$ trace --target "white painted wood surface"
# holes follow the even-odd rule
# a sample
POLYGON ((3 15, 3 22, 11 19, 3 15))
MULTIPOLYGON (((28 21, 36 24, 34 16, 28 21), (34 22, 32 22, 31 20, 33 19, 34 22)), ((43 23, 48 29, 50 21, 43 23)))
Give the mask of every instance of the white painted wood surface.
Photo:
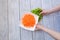
POLYGON ((0 0, 0 40, 8 40, 8 26, 7 13, 7 0, 0 0))
MULTIPOLYGON (((26 30, 19 27, 19 21, 24 12, 30 12, 31 9, 38 8, 38 7, 44 9, 48 9, 46 10, 53 8, 55 6, 60 5, 60 0, 0 0, 0 40, 56 40, 54 39, 49 35, 46 33, 42 31, 33 32, 29 31, 26 30)), ((60 12, 56 12, 56 13, 50 15, 44 16, 42 21, 40 23, 44 25, 44 26, 54 30, 60 32, 60 12)))
POLYGON ((8 0, 8 19, 9 23, 8 21, 9 27, 9 40, 20 40, 20 34, 19 21, 19 0, 8 0))

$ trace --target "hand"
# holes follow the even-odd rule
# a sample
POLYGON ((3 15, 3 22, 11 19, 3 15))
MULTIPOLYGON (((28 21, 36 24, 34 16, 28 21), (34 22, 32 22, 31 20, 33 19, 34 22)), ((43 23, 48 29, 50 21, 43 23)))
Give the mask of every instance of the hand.
POLYGON ((44 25, 41 25, 37 24, 36 26, 36 30, 42 30, 43 26, 44 25))
POLYGON ((49 10, 42 10, 41 14, 44 15, 46 15, 50 13, 49 10))

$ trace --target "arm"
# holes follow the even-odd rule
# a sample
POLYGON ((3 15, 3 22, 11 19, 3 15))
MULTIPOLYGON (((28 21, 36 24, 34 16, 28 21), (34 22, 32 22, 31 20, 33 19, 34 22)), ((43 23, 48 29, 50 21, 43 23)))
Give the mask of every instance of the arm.
POLYGON ((60 33, 54 31, 50 29, 46 28, 42 27, 44 28, 41 28, 41 29, 49 34, 54 38, 58 40, 60 40, 60 33))
POLYGON ((49 10, 49 13, 51 13, 55 12, 60 11, 60 5, 58 6, 57 6, 49 10))
POLYGON ((60 5, 58 6, 57 6, 49 10, 44 10, 41 12, 43 15, 50 14, 54 12, 60 11, 60 5))
POLYGON ((41 30, 45 32, 46 32, 54 38, 58 40, 60 40, 60 33, 54 31, 50 29, 44 27, 40 25, 37 25, 37 29, 41 30))

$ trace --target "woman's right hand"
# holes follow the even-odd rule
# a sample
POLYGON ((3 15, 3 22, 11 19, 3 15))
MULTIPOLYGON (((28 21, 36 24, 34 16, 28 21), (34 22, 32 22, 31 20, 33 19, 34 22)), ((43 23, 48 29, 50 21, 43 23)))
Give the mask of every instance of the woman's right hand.
POLYGON ((49 10, 42 10, 41 14, 44 15, 48 15, 50 13, 49 10))

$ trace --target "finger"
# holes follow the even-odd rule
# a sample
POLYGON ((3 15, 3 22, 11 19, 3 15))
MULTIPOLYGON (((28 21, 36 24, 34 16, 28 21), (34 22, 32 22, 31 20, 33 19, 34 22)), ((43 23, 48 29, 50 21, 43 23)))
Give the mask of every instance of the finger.
POLYGON ((37 29, 35 29, 35 31, 40 31, 37 29))
POLYGON ((39 14, 44 16, 44 12, 42 12, 39 14))
POLYGON ((37 31, 37 27, 36 27, 34 31, 37 31))
POLYGON ((44 12, 39 13, 42 14, 44 12))
POLYGON ((39 26, 39 23, 37 23, 36 26, 36 28, 38 24, 39 26))
POLYGON ((39 13, 42 14, 43 14, 43 12, 39 13))
POLYGON ((34 30, 37 31, 37 29, 34 30))

